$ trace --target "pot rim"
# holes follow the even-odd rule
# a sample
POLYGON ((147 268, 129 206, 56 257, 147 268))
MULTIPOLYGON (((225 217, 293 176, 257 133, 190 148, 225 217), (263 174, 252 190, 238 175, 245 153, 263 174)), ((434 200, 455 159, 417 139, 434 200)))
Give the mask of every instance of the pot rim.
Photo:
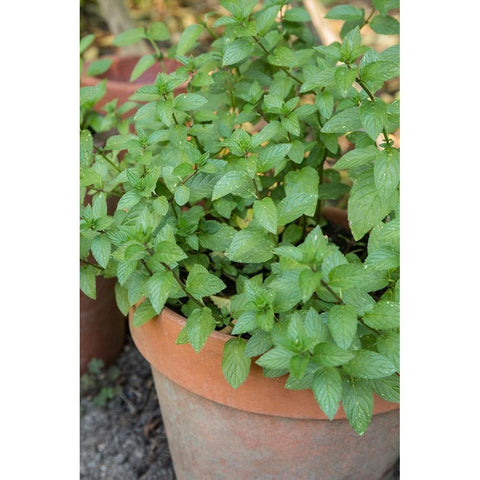
MULTIPOLYGON (((252 361, 250 371, 246 381, 236 389, 230 386, 224 377, 221 367, 224 344, 230 339, 236 337, 214 330, 208 338, 202 350, 196 353, 190 344, 176 345, 175 340, 186 323, 186 319, 167 307, 157 316, 140 326, 133 327, 133 307, 129 311, 129 326, 135 345, 151 366, 182 387, 196 394, 220 404, 250 412, 288 418, 329 420, 317 403, 311 390, 290 390, 285 388, 285 383, 288 376, 269 378, 263 376, 263 369, 252 361)), ((373 414, 376 415, 399 409, 399 404, 391 403, 374 394, 373 414)), ((347 417, 341 404, 333 420, 343 420, 347 417)))

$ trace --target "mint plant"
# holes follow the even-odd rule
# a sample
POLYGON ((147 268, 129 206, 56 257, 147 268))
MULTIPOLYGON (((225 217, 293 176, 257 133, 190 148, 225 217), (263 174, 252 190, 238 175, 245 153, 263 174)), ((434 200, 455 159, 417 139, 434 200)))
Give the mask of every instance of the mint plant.
POLYGON ((232 334, 225 346, 221 367, 227 380, 235 389, 246 380, 253 361, 262 367, 266 377, 288 375, 286 389, 311 389, 321 409, 333 420, 341 402, 351 425, 358 434, 364 434, 372 417, 373 392, 390 402, 399 402, 399 152, 389 135, 399 127, 399 100, 387 104, 379 97, 385 82, 399 75, 399 44, 380 53, 362 43, 362 28, 368 24, 379 34, 398 33, 398 22, 388 13, 399 4, 393 0, 376 0, 371 13, 346 4, 334 7, 327 16, 345 21, 341 33, 342 41, 320 46, 308 26, 309 14, 303 7, 290 8, 288 0, 220 0, 229 15, 218 17, 211 28, 205 23, 187 27, 176 46, 176 58, 183 65, 173 73, 160 73, 153 84, 138 89, 135 97, 144 102, 133 117, 134 133, 124 128, 109 137, 103 149, 97 151, 84 128, 81 132, 81 188, 93 197, 81 214, 81 290, 94 297, 96 275, 117 277, 116 298, 123 314, 143 300, 135 309, 132 323, 137 327, 158 315, 167 304, 188 319, 176 342, 190 344, 198 353, 214 329, 232 334), (326 203, 342 198, 348 199, 348 217, 351 233, 345 244, 326 234, 329 228, 323 214, 326 203), (213 38, 207 51, 194 55, 198 38, 205 32, 213 38), (107 214, 106 199, 113 196, 119 201, 114 215, 107 214), (345 135, 353 147, 342 153, 338 141, 345 135), (186 82, 187 93, 174 95, 175 88, 186 82))

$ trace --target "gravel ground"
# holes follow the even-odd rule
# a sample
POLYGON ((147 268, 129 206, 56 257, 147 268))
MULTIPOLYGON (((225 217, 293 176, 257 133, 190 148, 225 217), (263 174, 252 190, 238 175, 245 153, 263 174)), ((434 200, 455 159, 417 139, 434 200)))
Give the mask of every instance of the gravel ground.
MULTIPOLYGON (((103 406, 98 405, 98 388, 84 394, 81 399, 80 438, 80 480, 176 480, 149 366, 140 354, 128 335, 123 352, 109 371, 117 372, 113 381, 106 375, 97 378, 105 385, 116 388, 116 392, 112 399, 103 406)), ((398 462, 390 480, 399 480, 398 462)))

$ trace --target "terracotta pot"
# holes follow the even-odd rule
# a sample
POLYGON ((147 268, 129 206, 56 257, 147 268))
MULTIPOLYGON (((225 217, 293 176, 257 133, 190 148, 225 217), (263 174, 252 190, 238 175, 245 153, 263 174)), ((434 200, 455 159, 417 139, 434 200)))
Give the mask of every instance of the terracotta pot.
POLYGON ((231 336, 213 331, 201 352, 196 353, 190 345, 175 345, 175 339, 187 321, 166 307, 159 316, 139 327, 132 326, 133 308, 130 313, 130 329, 136 346, 151 366, 174 467, 179 480, 277 479, 374 480, 387 478, 399 455, 399 406, 375 397, 373 420, 364 436, 358 436, 349 424, 341 407, 332 422, 321 411, 310 390, 292 391, 284 388, 286 376, 279 378, 264 378, 262 369, 252 362, 251 371, 245 383, 235 390, 226 382, 221 369, 223 346, 231 336))
POLYGON ((114 291, 115 279, 96 278, 96 301, 80 292, 80 374, 86 373, 88 367, 88 363, 94 358, 102 359, 106 365, 113 363, 122 351, 125 340, 127 323, 125 317, 117 308, 114 291))
MULTIPOLYGON (((133 70, 140 57, 132 56, 110 56, 104 58, 110 58, 114 61, 108 71, 96 77, 82 76, 81 81, 81 86, 96 86, 102 79, 107 78, 106 93, 104 97, 95 107, 99 111, 102 106, 118 97, 118 107, 124 103, 134 94, 136 90, 145 85, 153 84, 158 73, 162 72, 162 67, 157 63, 152 66, 137 79, 133 82, 130 82, 130 77, 133 70)), ((177 60, 166 58, 163 61, 166 73, 170 73, 176 70, 181 65, 177 60)), ((175 91, 176 94, 186 92, 185 86, 180 86, 175 91)), ((88 68, 88 64, 86 64, 84 70, 85 73, 88 68)))

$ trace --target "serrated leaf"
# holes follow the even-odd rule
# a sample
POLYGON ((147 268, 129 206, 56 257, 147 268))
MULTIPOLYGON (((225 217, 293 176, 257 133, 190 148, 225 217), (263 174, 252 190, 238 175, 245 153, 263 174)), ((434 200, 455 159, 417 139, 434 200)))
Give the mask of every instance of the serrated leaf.
POLYGON ((356 7, 352 5, 348 5, 338 5, 329 10, 325 16, 325 18, 348 21, 355 20, 363 19, 364 14, 364 10, 356 7))
POLYGON ((161 312, 172 291, 176 287, 176 283, 172 273, 167 271, 163 272, 155 272, 146 283, 146 293, 151 303, 152 307, 157 314, 161 312))
POLYGON ((254 311, 248 311, 241 314, 236 321, 234 327, 232 331, 232 335, 240 335, 244 333, 251 332, 257 328, 257 323, 255 318, 256 316, 254 311))
POLYGON ((289 369, 290 365, 290 359, 294 354, 293 352, 281 346, 277 346, 272 349, 268 351, 259 358, 255 363, 265 368, 278 370, 285 369, 289 369))
POLYGON ((400 379, 398 375, 395 374, 391 376, 379 379, 375 379, 370 381, 373 391, 379 396, 385 400, 394 403, 400 403, 400 379))
POLYGON ((400 25, 397 19, 393 17, 386 15, 385 16, 381 15, 377 15, 371 20, 370 25, 373 31, 379 34, 392 35, 399 34, 400 30, 400 25))
POLYGON ((179 206, 183 206, 184 205, 189 201, 190 197, 190 188, 185 185, 180 185, 175 188, 174 196, 175 200, 175 201, 179 206))
POLYGON ((380 100, 374 101, 365 101, 359 108, 360 120, 368 135, 374 140, 376 140, 378 136, 382 131, 387 119, 387 105, 380 100))
POLYGON ((373 410, 373 396, 367 383, 360 380, 352 381, 345 380, 343 383, 342 404, 348 420, 353 429, 360 435, 363 435, 366 431, 371 421, 373 410))
POLYGON ((221 291, 227 287, 222 280, 215 275, 208 272, 206 268, 199 264, 195 264, 190 271, 186 283, 186 290, 195 298, 200 299, 203 297, 213 295, 221 291))
POLYGON ((93 299, 96 299, 96 277, 95 273, 91 267, 80 267, 80 290, 87 296, 93 299))
POLYGON ((196 352, 199 352, 203 347, 207 339, 215 328, 215 321, 209 308, 205 307, 203 308, 195 308, 188 317, 186 325, 189 339, 192 346, 196 352))
POLYGON ((348 217, 354 239, 358 240, 386 217, 392 210, 394 197, 386 201, 380 197, 375 185, 374 176, 372 171, 367 171, 360 175, 355 181, 351 189, 348 207, 348 217))
POLYGON ((155 64, 156 60, 154 55, 144 55, 139 59, 131 73, 130 80, 132 82, 136 80, 151 67, 155 64))
POLYGON ((206 103, 207 99, 201 95, 189 93, 185 94, 181 94, 175 97, 174 103, 174 107, 179 110, 188 111, 196 109, 200 107, 206 103))
POLYGON ((296 114, 292 112, 288 116, 284 117, 281 118, 281 125, 291 134, 296 136, 300 136, 301 132, 301 130, 299 120, 296 114))
POLYGON ((297 380, 301 380, 304 376, 306 372, 307 367, 309 363, 309 357, 300 355, 296 355, 290 358, 290 372, 297 380))
POLYGON ((280 10, 280 5, 274 5, 260 11, 256 18, 256 25, 257 33, 262 36, 265 35, 273 24, 274 24, 278 14, 280 10))
POLYGON ((350 361, 354 356, 353 352, 346 351, 342 349, 336 345, 332 343, 327 342, 325 343, 320 343, 315 347, 314 352, 312 359, 315 363, 325 367, 333 367, 342 365, 350 361))
POLYGON ((235 40, 231 43, 226 45, 223 56, 222 66, 232 65, 241 61, 248 57, 252 52, 254 47, 250 40, 246 38, 242 38, 235 40))
POLYGON ((216 200, 229 194, 238 195, 244 197, 255 195, 255 189, 251 177, 243 171, 229 171, 219 178, 213 189, 212 200, 216 200))
POLYGON ((278 216, 275 204, 270 197, 266 197, 261 200, 254 201, 253 208, 254 218, 258 220, 259 224, 268 231, 274 234, 278 233, 277 232, 278 224, 278 216))
POLYGON ((169 264, 178 262, 188 257, 183 250, 176 244, 171 241, 161 241, 156 244, 155 248, 155 252, 153 257, 156 261, 169 264))
POLYGON ((99 235, 92 240, 91 247, 92 254, 97 262, 102 268, 106 268, 108 264, 110 256, 111 250, 111 244, 108 238, 104 235, 99 235))
POLYGON ((385 273, 373 271, 365 268, 363 264, 353 263, 336 265, 328 274, 329 284, 332 288, 339 288, 344 290, 352 288, 357 288, 363 290, 361 291, 370 292, 380 290, 388 285, 388 279, 385 273))
POLYGON ((133 326, 138 327, 144 324, 153 318, 156 317, 156 313, 148 299, 146 299, 136 308, 133 317, 133 326))
POLYGON ((236 389, 247 379, 250 370, 251 360, 246 356, 245 352, 247 343, 244 339, 237 337, 229 340, 225 343, 222 358, 222 371, 226 379, 231 386, 236 389))
POLYGON ((311 21, 310 15, 304 8, 300 7, 292 7, 294 8, 287 9, 284 14, 284 20, 291 22, 302 23, 311 21))
POLYGON ((316 400, 320 407, 330 420, 333 420, 338 409, 342 395, 343 388, 341 375, 335 367, 325 367, 318 370, 314 375, 312 389, 316 400))
POLYGON ((374 180, 376 189, 380 198, 384 200, 388 199, 397 189, 400 179, 400 155, 398 149, 386 149, 379 153, 374 165, 374 180))
POLYGON ((176 55, 185 55, 189 51, 194 48, 197 40, 205 28, 202 25, 194 24, 188 26, 183 32, 180 37, 177 46, 176 55))
POLYGON ((342 134, 362 129, 362 124, 360 119, 359 108, 357 107, 352 107, 341 111, 337 113, 326 122, 322 128, 320 132, 327 133, 335 133, 342 134))
POLYGON ((315 103, 321 115, 328 119, 332 116, 334 105, 334 99, 330 92, 325 90, 316 95, 315 103))
POLYGON ((347 363, 343 367, 346 373, 347 373, 353 377, 365 379, 375 379, 389 376, 396 372, 396 367, 388 358, 376 352, 369 350, 359 350, 354 352, 354 358, 347 363))
POLYGON ((335 82, 342 97, 346 97, 350 88, 355 80, 357 72, 356 69, 350 69, 345 65, 341 65, 336 68, 335 73, 335 82))
POLYGON ((119 261, 117 265, 117 270, 116 272, 119 283, 123 286, 128 279, 135 270, 138 262, 136 260, 132 261, 126 260, 128 261, 119 261))
POLYGON ((273 249, 275 246, 273 242, 264 231, 254 229, 246 228, 238 232, 237 232, 225 254, 231 261, 245 263, 262 263, 267 261, 273 257, 273 249))
POLYGON ((258 356, 266 352, 273 344, 271 338, 270 333, 259 329, 254 333, 248 341, 245 351, 245 355, 250 358, 253 357, 258 356))
POLYGON ((377 348, 379 353, 383 355, 391 361, 399 372, 400 366, 400 337, 399 333, 394 331, 390 331, 378 337, 377 342, 377 348))
POLYGON ((328 327, 334 341, 341 348, 347 350, 352 343, 356 335, 358 322, 357 321, 357 314, 355 308, 350 305, 335 305, 328 311, 328 327))
POLYGON ((378 330, 383 329, 398 328, 400 320, 400 307, 398 303, 384 300, 380 300, 373 308, 364 315, 363 319, 365 323, 372 328, 378 330))
POLYGON ((337 169, 346 169, 358 167, 367 164, 374 162, 379 154, 379 149, 375 146, 371 145, 366 147, 360 148, 356 148, 348 152, 336 162, 335 167, 337 169))

